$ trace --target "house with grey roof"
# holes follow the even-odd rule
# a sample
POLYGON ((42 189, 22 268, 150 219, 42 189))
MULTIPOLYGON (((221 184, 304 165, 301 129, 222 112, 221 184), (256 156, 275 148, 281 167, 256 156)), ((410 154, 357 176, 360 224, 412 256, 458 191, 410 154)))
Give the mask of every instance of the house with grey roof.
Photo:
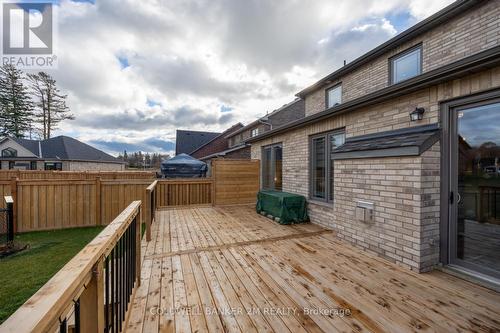
POLYGON ((31 170, 53 170, 76 171, 119 171, 124 170, 125 166, 124 162, 102 151, 82 142, 70 137, 64 136, 60 136, 44 140, 33 140, 7 137, 0 140, 0 165, 2 170, 14 169, 31 170))

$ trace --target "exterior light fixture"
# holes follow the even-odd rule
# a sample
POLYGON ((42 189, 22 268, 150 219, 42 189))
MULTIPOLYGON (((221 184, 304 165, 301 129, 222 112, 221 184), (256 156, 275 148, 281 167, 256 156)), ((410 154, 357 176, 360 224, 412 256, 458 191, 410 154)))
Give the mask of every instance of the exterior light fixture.
POLYGON ((413 121, 422 120, 423 118, 423 114, 425 113, 425 109, 420 107, 416 107, 414 111, 410 112, 410 120, 413 121))

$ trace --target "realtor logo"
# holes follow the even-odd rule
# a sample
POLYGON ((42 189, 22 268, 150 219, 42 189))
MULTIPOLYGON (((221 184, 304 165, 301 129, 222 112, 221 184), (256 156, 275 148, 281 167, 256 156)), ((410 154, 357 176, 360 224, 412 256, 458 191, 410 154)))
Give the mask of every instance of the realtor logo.
POLYGON ((2 1, 2 65, 9 64, 19 67, 32 69, 49 68, 55 68, 55 62, 57 58, 54 54, 54 32, 55 24, 54 20, 55 6, 51 1, 44 2, 29 0, 23 0, 19 1, 2 1))

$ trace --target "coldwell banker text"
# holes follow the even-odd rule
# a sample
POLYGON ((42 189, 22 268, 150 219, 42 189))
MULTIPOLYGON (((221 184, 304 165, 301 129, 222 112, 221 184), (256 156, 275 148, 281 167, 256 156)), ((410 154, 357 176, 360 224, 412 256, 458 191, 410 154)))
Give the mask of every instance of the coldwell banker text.
POLYGON ((57 68, 57 56, 55 53, 55 35, 56 27, 55 16, 57 6, 52 2, 49 1, 45 2, 25 0, 21 1, 2 1, 1 11, 2 9, 2 40, 2 65, 11 64, 18 68, 31 69, 50 69, 57 68))

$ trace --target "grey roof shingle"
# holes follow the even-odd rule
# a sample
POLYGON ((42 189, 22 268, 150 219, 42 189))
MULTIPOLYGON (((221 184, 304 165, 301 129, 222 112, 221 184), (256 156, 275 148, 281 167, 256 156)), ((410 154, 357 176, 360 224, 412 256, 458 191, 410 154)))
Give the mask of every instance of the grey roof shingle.
POLYGON ((104 162, 121 163, 123 162, 108 154, 89 145, 70 137, 64 136, 60 136, 44 140, 33 140, 12 138, 18 143, 40 158, 49 159, 70 160, 91 161, 104 162))
POLYGON ((183 153, 190 154, 198 148, 207 143, 222 133, 208 132, 196 131, 180 130, 176 130, 176 155, 183 153))
POLYGON ((346 140, 345 144, 337 148, 332 154, 332 159, 343 159, 373 157, 402 156, 419 155, 428 149, 438 140, 440 131, 437 124, 414 127, 355 137, 346 140))

